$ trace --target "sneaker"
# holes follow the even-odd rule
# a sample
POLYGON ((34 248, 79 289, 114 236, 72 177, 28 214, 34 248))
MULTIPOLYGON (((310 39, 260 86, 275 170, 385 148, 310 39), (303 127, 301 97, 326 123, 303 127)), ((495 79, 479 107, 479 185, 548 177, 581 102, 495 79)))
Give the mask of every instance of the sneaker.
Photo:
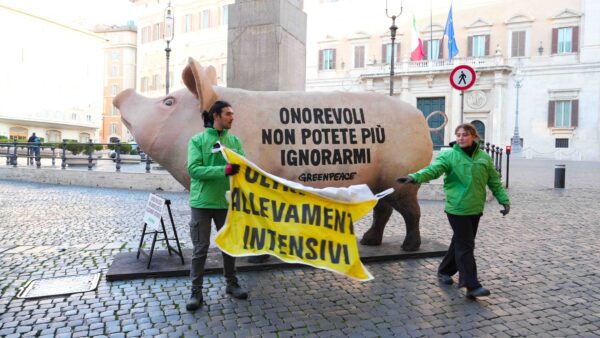
POLYGON ((454 282, 451 276, 450 276, 446 274, 438 273, 438 279, 444 284, 448 285, 452 285, 454 282))
POLYGON ((229 282, 226 288, 226 293, 231 295, 235 298, 238 299, 246 299, 248 298, 248 294, 246 290, 245 290, 239 285, 237 281, 231 281, 233 282, 229 282))
POLYGON ((187 302, 186 305, 186 309, 189 311, 195 311, 202 306, 203 302, 203 297, 201 289, 192 289, 192 293, 190 298, 187 302))
POLYGON ((475 299, 475 298, 488 296, 491 294, 489 290, 485 288, 481 287, 477 287, 479 288, 474 288, 472 289, 468 288, 467 290, 466 297, 471 299, 475 299))

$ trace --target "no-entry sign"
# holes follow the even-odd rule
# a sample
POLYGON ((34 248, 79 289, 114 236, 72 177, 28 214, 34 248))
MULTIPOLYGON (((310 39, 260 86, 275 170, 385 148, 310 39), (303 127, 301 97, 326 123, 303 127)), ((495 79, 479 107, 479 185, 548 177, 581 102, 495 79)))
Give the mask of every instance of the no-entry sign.
POLYGON ((459 65, 453 69, 450 75, 450 83, 455 89, 463 91, 469 89, 475 83, 476 79, 476 74, 473 68, 467 65, 459 65))

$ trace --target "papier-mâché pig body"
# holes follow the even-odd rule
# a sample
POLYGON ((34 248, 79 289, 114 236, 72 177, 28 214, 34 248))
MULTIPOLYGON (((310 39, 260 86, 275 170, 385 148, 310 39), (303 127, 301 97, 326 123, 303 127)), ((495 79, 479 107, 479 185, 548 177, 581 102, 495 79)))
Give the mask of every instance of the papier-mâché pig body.
POLYGON ((381 243, 385 225, 394 209, 400 212, 405 220, 407 233, 402 248, 408 251, 417 250, 420 245, 419 221, 420 209, 417 200, 418 185, 396 183, 396 178, 415 171, 429 164, 432 154, 430 131, 421 112, 414 107, 398 99, 374 93, 338 92, 259 92, 214 86, 216 79, 213 67, 203 68, 192 58, 182 74, 187 88, 176 91, 164 97, 146 98, 131 89, 121 92, 114 100, 115 106, 120 109, 123 120, 143 150, 164 167, 184 186, 189 189, 190 179, 187 170, 187 145, 190 138, 204 129, 200 111, 208 109, 217 99, 229 101, 235 113, 231 132, 242 140, 247 158, 269 173, 313 187, 338 187, 364 183, 375 193, 393 187, 396 191, 380 201, 375 208, 372 227, 362 236, 361 244, 376 245, 381 243))

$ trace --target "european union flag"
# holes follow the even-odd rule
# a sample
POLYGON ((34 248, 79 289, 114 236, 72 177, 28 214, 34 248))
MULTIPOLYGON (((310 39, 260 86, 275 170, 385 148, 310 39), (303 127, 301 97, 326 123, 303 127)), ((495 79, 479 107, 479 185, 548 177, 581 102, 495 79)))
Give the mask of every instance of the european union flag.
POLYGON ((451 5, 447 19, 444 34, 448 36, 448 41, 449 57, 451 61, 453 57, 457 55, 459 51, 456 44, 454 33, 453 23, 452 4, 451 5))

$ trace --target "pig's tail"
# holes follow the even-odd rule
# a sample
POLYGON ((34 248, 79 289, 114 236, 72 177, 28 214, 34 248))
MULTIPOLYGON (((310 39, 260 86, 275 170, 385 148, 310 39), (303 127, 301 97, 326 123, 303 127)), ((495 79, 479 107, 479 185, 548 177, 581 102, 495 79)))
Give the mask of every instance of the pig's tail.
POLYGON ((208 111, 204 111, 202 112, 202 116, 204 123, 204 127, 207 128, 212 128, 214 122, 212 114, 211 115, 208 111))

